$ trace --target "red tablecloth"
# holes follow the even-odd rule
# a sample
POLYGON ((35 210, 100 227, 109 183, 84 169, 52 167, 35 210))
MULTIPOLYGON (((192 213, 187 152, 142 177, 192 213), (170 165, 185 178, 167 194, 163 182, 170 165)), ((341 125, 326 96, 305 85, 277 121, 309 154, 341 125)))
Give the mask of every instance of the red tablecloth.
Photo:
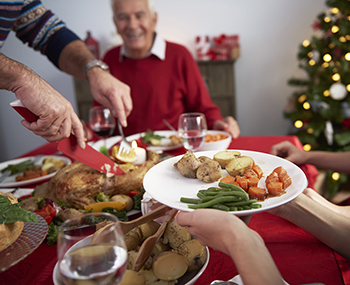
MULTIPOLYGON (((278 267, 284 279, 290 284, 302 284, 314 282, 321 282, 328 285, 337 284, 350 284, 350 278, 345 273, 349 263, 340 258, 337 264, 337 258, 332 250, 304 231, 285 220, 267 213, 253 214, 249 226, 262 236, 278 267), (344 275, 342 276, 341 266, 344 266, 344 275)), ((57 261, 55 245, 48 247, 44 242, 40 247, 22 261, 0 274, 0 284, 53 284, 52 277, 53 269, 57 261)), ((216 279, 229 280, 237 274, 236 268, 229 256, 210 249, 210 260, 207 268, 195 285, 205 285, 216 279)), ((233 141, 229 148, 234 149, 259 151, 269 153, 272 145, 285 140, 289 140, 297 146, 302 147, 300 142, 296 136, 261 136, 257 137, 241 137, 233 141)), ((41 154, 51 154, 56 153, 56 143, 51 143, 38 148, 24 155, 29 156, 41 154)), ((308 179, 310 188, 314 183, 318 173, 315 167, 309 165, 301 166, 308 179)))

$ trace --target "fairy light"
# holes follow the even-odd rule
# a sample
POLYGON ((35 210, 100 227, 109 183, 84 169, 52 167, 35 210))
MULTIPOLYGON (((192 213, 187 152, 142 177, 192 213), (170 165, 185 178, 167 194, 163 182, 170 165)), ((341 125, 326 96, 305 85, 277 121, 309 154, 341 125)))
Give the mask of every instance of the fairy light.
POLYGON ((309 144, 305 144, 303 147, 304 151, 310 151, 311 149, 311 145, 309 144))
POLYGON ((307 98, 305 94, 301 95, 298 99, 298 101, 300 104, 304 102, 306 99, 307 98))
POLYGON ((322 64, 323 69, 324 68, 325 68, 329 67, 329 63, 325 62, 322 64))
POLYGON ((330 54, 326 54, 323 56, 323 60, 326 62, 330 62, 332 60, 332 56, 330 54))
POLYGON ((327 16, 324 18, 324 22, 329 23, 331 20, 331 18, 327 16))
POLYGON ((308 102, 304 102, 303 104, 303 108, 306 110, 310 109, 310 104, 308 102))
POLYGON ((310 41, 308 40, 304 40, 302 44, 304 47, 308 47, 310 45, 310 41))
POLYGON ((332 77, 333 81, 339 81, 340 79, 340 75, 337 73, 335 73, 335 75, 334 73, 332 77))
POLYGON ((331 13, 334 14, 335 14, 339 13, 339 9, 336 7, 332 7, 331 9, 331 13))
POLYGON ((345 43, 347 41, 345 37, 343 36, 342 35, 339 39, 340 42, 345 43))
POLYGON ((314 66, 316 64, 315 60, 311 59, 309 62, 310 67, 311 66, 314 66))
POLYGON ((308 54, 308 58, 309 56, 311 58, 313 55, 312 51, 311 53, 310 51, 308 54))
POLYGON ((297 128, 301 128, 303 126, 303 122, 300 120, 298 120, 294 122, 294 126, 297 128))
POLYGON ((331 43, 327 46, 331 49, 332 49, 336 46, 332 43, 331 43))
POLYGON ((311 128, 308 128, 307 131, 307 133, 311 134, 315 131, 311 128))
POLYGON ((346 87, 347 91, 350 92, 350 85, 349 83, 346 87))
POLYGON ((340 177, 340 174, 337 172, 333 172, 331 176, 334 181, 338 181, 340 177))
POLYGON ((346 40, 350 40, 350 35, 347 35, 345 36, 346 40))
POLYGON ((330 95, 330 91, 329 90, 325 90, 323 93, 323 94, 325 97, 329 97, 330 95))
POLYGON ((339 27, 334 25, 334 27, 333 25, 331 29, 332 33, 336 34, 334 33, 337 33, 339 31, 339 27))
POLYGON ((347 52, 345 55, 345 59, 348 61, 350 61, 350 52, 347 52))

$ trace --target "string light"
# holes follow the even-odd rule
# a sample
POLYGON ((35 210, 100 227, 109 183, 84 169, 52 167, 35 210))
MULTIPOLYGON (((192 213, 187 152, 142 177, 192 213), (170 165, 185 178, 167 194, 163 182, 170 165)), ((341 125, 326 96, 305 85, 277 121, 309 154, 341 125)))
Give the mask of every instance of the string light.
POLYGON ((350 85, 349 83, 346 87, 347 91, 350 92, 350 85))
POLYGON ((305 94, 301 95, 298 99, 298 101, 300 104, 304 102, 306 99, 307 98, 305 94))
POLYGON ((347 52, 345 55, 345 59, 348 61, 350 61, 350 52, 347 52))
POLYGON ((308 55, 310 58, 314 55, 313 54, 312 52, 309 52, 308 55))
POLYGON ((339 31, 339 27, 334 25, 334 27, 333 25, 331 29, 332 33, 337 33, 339 31))
POLYGON ((324 19, 324 23, 325 22, 327 23, 331 21, 330 17, 325 17, 324 19))
POLYGON ((330 91, 329 90, 325 90, 323 93, 323 94, 325 97, 329 97, 330 95, 330 91))
POLYGON ((304 40, 302 44, 304 47, 308 47, 310 45, 310 41, 308 40, 304 40))
POLYGON ((303 108, 306 110, 310 109, 310 104, 307 102, 306 101, 303 105, 303 108))
POLYGON ((301 120, 297 120, 296 122, 295 120, 294 126, 297 128, 301 128, 303 126, 303 122, 301 120))
POLYGON ((311 149, 311 145, 309 144, 305 144, 303 147, 304 151, 310 151, 311 149))
POLYGON ((326 62, 325 61, 322 65, 323 68, 325 68, 329 67, 329 64, 326 62))
MULTIPOLYGON (((348 40, 350 40, 350 35, 346 35, 345 38, 348 40)), ((350 16, 349 15, 349 17, 350 17, 350 16)))
POLYGON ((339 13, 339 9, 335 7, 333 7, 332 9, 331 7, 331 12, 332 14, 336 14, 339 13))
POLYGON ((316 64, 315 60, 311 59, 309 62, 310 67, 311 66, 314 66, 316 64))
POLYGON ((331 177, 333 177, 331 178, 335 181, 338 181, 340 177, 340 174, 337 172, 333 172, 331 177))
POLYGON ((346 42, 346 38, 343 36, 342 35, 339 39, 340 42, 345 43, 346 42))
POLYGON ((307 133, 311 134, 315 131, 311 128, 308 128, 307 131, 307 133))
POLYGON ((339 81, 340 79, 340 75, 337 73, 335 73, 332 77, 333 80, 335 81, 339 81))
POLYGON ((326 54, 323 56, 323 60, 326 62, 330 62, 332 60, 332 56, 330 54, 326 54))
POLYGON ((334 44, 332 43, 331 43, 328 45, 330 49, 333 49, 334 48, 334 44))

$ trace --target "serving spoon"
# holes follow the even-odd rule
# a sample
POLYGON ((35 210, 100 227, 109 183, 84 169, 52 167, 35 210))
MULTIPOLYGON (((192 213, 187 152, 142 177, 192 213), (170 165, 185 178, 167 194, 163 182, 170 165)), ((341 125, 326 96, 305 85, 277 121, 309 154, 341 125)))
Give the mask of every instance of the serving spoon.
POLYGON ((173 218, 177 211, 176 209, 172 209, 168 214, 164 221, 158 229, 156 233, 153 235, 147 238, 142 244, 138 252, 133 268, 133 270, 137 272, 143 267, 159 239, 163 234, 169 221, 173 218))

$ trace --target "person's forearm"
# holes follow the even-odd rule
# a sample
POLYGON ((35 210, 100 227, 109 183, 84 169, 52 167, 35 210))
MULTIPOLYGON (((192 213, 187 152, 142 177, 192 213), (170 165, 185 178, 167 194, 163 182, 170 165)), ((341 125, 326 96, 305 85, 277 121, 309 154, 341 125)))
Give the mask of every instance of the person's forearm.
POLYGON ((59 58, 59 68, 63 71, 78 78, 85 79, 84 74, 84 69, 87 63, 88 63, 95 59, 93 55, 82 41, 77 40, 68 44, 62 51, 59 58))
POLYGON ((245 285, 256 284, 266 285, 275 284, 284 284, 281 276, 273 260, 262 239, 258 234, 247 228, 246 230, 250 231, 250 235, 244 235, 240 240, 235 242, 235 245, 229 247, 230 254, 245 285))
POLYGON ((305 159, 306 159, 305 163, 310 164, 311 164, 317 167, 317 168, 328 169, 345 173, 350 173, 350 163, 349 165, 350 157, 350 152, 338 152, 340 153, 321 151, 311 151, 309 152, 305 152, 305 159))
POLYGON ((301 194, 294 200, 284 206, 283 211, 279 211, 279 216, 288 220, 309 233, 333 249, 349 261, 350 259, 350 245, 349 241, 350 231, 350 220, 346 217, 339 214, 329 209, 314 201, 305 195, 301 194))

